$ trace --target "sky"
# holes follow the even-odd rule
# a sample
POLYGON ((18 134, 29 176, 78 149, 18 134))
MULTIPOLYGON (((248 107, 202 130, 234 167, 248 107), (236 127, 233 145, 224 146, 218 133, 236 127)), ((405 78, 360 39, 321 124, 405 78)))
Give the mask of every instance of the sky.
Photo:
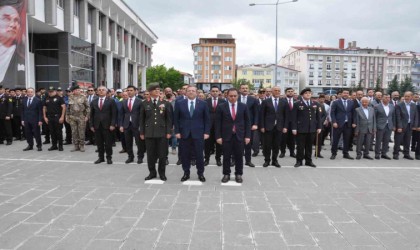
MULTIPOLYGON (((198 42, 200 37, 215 37, 219 34, 232 34, 236 40, 237 54, 236 64, 240 65, 256 63, 275 63, 275 26, 276 10, 275 6, 265 5, 249 6, 250 3, 263 4, 276 2, 276 0, 124 0, 153 31, 159 38, 157 42, 153 47, 153 65, 163 64, 181 71, 193 73, 193 52, 190 45, 198 42)), ((357 41, 357 46, 364 48, 380 48, 392 51, 413 51, 420 52, 420 0, 299 0, 296 2, 278 5, 278 58, 285 54, 291 46, 311 46, 338 47, 338 40, 344 37, 346 46, 348 42, 357 41)))

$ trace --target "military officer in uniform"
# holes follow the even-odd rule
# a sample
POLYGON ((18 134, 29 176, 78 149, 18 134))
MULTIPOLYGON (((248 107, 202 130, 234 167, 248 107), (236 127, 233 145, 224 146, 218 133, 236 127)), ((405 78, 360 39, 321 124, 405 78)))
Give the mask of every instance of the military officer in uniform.
POLYGON ((312 160, 312 147, 315 136, 319 136, 321 132, 322 123, 321 118, 321 112, 322 110, 318 102, 311 101, 312 92, 310 88, 306 88, 301 91, 300 95, 302 96, 301 100, 294 103, 293 107, 292 120, 292 133, 296 136, 297 146, 296 165, 295 163, 294 167, 298 167, 302 166, 303 159, 305 159, 305 166, 316 167, 312 160))
POLYGON ((5 89, 1 85, 0 88, 0 144, 4 144, 4 140, 8 141, 7 142, 6 145, 11 145, 13 140, 12 131, 11 118, 13 106, 13 102, 12 98, 5 93, 5 89))
POLYGON ((67 120, 71 127, 72 134, 72 138, 74 147, 71 151, 72 152, 78 151, 85 152, 85 148, 84 147, 85 143, 85 139, 86 123, 90 115, 90 107, 87 98, 83 95, 81 95, 79 86, 74 86, 71 88, 72 94, 68 100, 68 108, 66 116, 66 120, 67 120))
POLYGON ((44 120, 48 126, 50 133, 52 141, 52 146, 47 150, 51 151, 56 150, 63 151, 63 138, 62 131, 64 120, 66 108, 65 104, 64 99, 57 95, 56 89, 50 86, 48 96, 45 100, 43 106, 43 112, 44 120))
POLYGON ((23 112, 23 107, 22 100, 23 102, 23 97, 21 94, 21 89, 16 87, 15 92, 16 94, 13 99, 12 120, 13 135, 15 136, 16 140, 22 140, 22 121, 21 117, 23 112))
POLYGON ((172 120, 172 104, 160 98, 159 99, 160 88, 158 83, 151 83, 148 89, 150 94, 150 98, 144 101, 140 109, 140 135, 141 139, 146 141, 146 148, 149 173, 145 180, 155 179, 157 175, 155 166, 158 158, 159 159, 158 168, 158 172, 161 180, 166 181, 167 179, 165 174, 166 162, 168 151, 168 139, 171 138, 172 120))

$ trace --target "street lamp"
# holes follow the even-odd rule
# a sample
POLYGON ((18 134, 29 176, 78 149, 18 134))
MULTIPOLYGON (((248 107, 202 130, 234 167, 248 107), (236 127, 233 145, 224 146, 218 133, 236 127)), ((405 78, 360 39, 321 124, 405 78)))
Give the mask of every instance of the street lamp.
POLYGON ((272 5, 276 6, 276 26, 275 31, 276 29, 275 47, 275 61, 274 66, 275 68, 274 73, 275 71, 274 82, 275 86, 277 86, 277 63, 278 57, 277 59, 278 53, 278 12, 278 5, 282 4, 293 3, 291 2, 296 2, 299 0, 293 0, 281 2, 278 1, 280 0, 278 0, 274 3, 264 3, 258 4, 254 3, 250 3, 249 6, 266 5, 272 5))

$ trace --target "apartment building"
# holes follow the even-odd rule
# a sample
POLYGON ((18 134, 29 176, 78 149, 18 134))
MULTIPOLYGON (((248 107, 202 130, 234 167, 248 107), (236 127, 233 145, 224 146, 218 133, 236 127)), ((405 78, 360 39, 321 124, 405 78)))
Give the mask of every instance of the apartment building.
POLYGON ((394 52, 389 52, 387 55, 387 59, 385 65, 385 74, 384 79, 388 86, 396 75, 398 82, 404 81, 406 77, 411 77, 412 71, 412 67, 415 58, 415 54, 411 52, 402 52, 398 53, 394 52))
POLYGON ((198 87, 206 91, 210 90, 210 86, 217 85, 222 89, 226 89, 232 87, 232 80, 235 79, 236 51, 235 39, 229 34, 218 34, 216 38, 200 38, 198 43, 192 44, 192 48, 194 55, 194 79, 198 87))
POLYGON ((24 65, 18 65, 18 69, 25 69, 25 82, 19 82, 22 87, 33 87, 37 88, 53 86, 67 88, 73 84, 77 84, 85 87, 103 85, 114 88, 122 88, 130 84, 137 85, 139 73, 142 73, 142 85, 145 89, 146 77, 146 68, 151 65, 153 44, 157 42, 158 37, 123 0, 27 0, 25 7, 25 18, 21 18, 26 30, 26 52, 24 65))

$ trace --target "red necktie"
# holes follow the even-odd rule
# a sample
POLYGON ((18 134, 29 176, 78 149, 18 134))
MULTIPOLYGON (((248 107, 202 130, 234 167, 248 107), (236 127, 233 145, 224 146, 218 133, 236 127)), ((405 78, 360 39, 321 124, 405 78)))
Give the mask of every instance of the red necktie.
MULTIPOLYGON (((232 104, 232 118, 234 122, 236 118, 235 108, 235 104, 232 104)), ((233 132, 236 133, 236 127, 234 124, 233 128, 233 132)))
POLYGON ((128 106, 130 113, 132 110, 132 100, 130 97, 128 106))
POLYGON ((99 107, 101 111, 102 109, 103 104, 103 100, 101 97, 100 100, 99 107))
POLYGON ((217 106, 217 102, 215 98, 213 104, 213 106, 214 111, 215 111, 217 106))
POLYGON ((290 98, 289 100, 289 109, 292 110, 293 108, 292 103, 290 98))

